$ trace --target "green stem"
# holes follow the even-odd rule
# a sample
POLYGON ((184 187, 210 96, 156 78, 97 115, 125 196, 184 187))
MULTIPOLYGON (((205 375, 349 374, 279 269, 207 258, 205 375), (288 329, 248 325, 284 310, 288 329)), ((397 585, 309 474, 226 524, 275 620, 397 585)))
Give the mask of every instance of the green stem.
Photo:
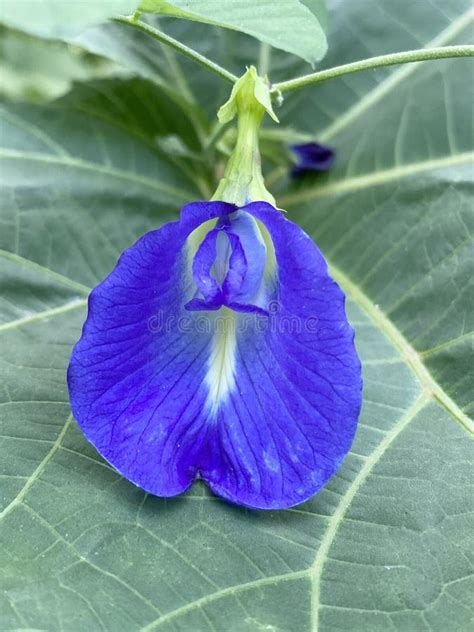
POLYGON ((470 45, 460 45, 400 52, 366 59, 306 75, 298 78, 275 84, 272 91, 274 93, 283 93, 298 89, 334 78, 361 71, 386 66, 399 64, 458 57, 470 57, 474 56, 474 46, 470 45))
POLYGON ((169 46, 201 65, 230 83, 235 83, 238 78, 228 71, 199 53, 159 30, 141 21, 130 18, 117 18, 113 21, 133 27, 149 35, 160 42, 169 46))
MULTIPOLYGON (((223 200, 242 205, 252 198, 251 193, 255 187, 259 190, 264 188, 260 159, 258 136, 261 121, 264 114, 263 107, 259 108, 245 107, 245 105, 239 109, 237 128, 237 135, 235 147, 228 161, 225 173, 212 199, 223 200)), ((260 195, 254 199, 261 199, 260 195)))
POLYGON ((251 66, 234 86, 230 98, 220 109, 218 115, 219 121, 224 125, 237 116, 237 131, 235 145, 228 160, 224 175, 220 181, 212 200, 220 200, 243 206, 251 201, 260 200, 266 201, 275 206, 275 200, 266 188, 263 178, 261 167, 261 160, 259 148, 259 132, 262 120, 266 112, 275 116, 271 108, 269 86, 267 82, 257 75, 255 67, 251 66))

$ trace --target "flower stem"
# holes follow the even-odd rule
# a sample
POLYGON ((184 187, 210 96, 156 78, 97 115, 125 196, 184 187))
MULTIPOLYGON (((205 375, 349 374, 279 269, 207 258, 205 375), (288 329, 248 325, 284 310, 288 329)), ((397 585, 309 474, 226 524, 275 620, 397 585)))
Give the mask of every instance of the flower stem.
POLYGON ((276 118, 271 106, 269 86, 267 80, 258 76, 255 67, 251 66, 234 86, 230 98, 220 109, 218 115, 219 121, 224 125, 237 116, 237 134, 234 148, 229 157, 225 172, 212 199, 225 201, 241 206, 256 200, 264 200, 275 206, 275 201, 270 192, 266 189, 261 168, 261 160, 259 148, 259 131, 262 120, 266 112, 276 118))
POLYGON ((248 108, 245 104, 239 108, 236 144, 228 162, 224 176, 219 185, 215 194, 212 199, 223 200, 239 205, 243 205, 253 199, 265 199, 264 195, 254 193, 254 191, 265 191, 261 169, 258 136, 260 126, 264 113, 264 108, 253 108, 251 101, 248 108))
POLYGON ((470 45, 462 45, 458 46, 451 46, 414 50, 374 57, 316 72, 297 78, 275 84, 272 91, 274 93, 281 93, 288 92, 331 79, 353 73, 385 66, 448 58, 463 57, 470 57, 474 56, 474 46, 470 45))
POLYGON ((167 45, 193 60, 230 83, 235 83, 238 78, 234 75, 225 69, 201 54, 161 31, 137 19, 125 17, 126 18, 115 18, 115 22, 127 25, 142 31, 162 43, 167 45))

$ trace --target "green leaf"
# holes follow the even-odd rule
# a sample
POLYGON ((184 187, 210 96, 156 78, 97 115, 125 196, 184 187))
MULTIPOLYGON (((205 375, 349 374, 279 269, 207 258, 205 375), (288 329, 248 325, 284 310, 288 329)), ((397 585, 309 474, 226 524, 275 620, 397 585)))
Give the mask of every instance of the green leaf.
POLYGON ((301 4, 305 5, 315 16, 326 33, 327 29, 329 20, 328 12, 326 4, 326 0, 300 0, 301 4))
POLYGON ((112 65, 108 62, 91 56, 78 49, 74 49, 60 42, 53 42, 30 36, 24 33, 0 26, 0 94, 11 99, 26 100, 39 102, 58 97, 69 90, 74 80, 82 80, 106 74, 112 65), (54 65, 54 75, 50 71, 54 65))
MULTIPOLYGON (((199 66, 194 62, 180 55, 151 37, 129 26, 117 23, 108 23, 86 29, 76 36, 65 39, 91 53, 103 56, 120 64, 137 75, 153 81, 177 101, 194 105, 198 104, 206 110, 212 120, 216 118, 217 109, 229 95, 229 85, 199 66)), ((166 27, 154 16, 149 16, 149 22, 179 40, 190 44, 204 56, 220 58, 226 55, 224 42, 229 35, 236 36, 240 34, 200 24, 182 20, 166 22, 166 27)), ((239 65, 236 71, 240 75, 243 67, 239 65)), ((256 43, 250 37, 244 36, 249 42, 256 43)))
POLYGON ((142 0, 140 7, 144 12, 152 12, 167 16, 192 20, 235 30, 252 36, 275 47, 299 56, 310 63, 318 62, 327 52, 327 43, 325 35, 318 18, 321 7, 315 5, 313 12, 298 0, 258 0, 242 0, 238 2, 224 3, 220 0, 159 0, 142 0))
MULTIPOLYGON (((242 510, 213 498, 197 483, 186 497, 169 500, 147 497, 109 468, 84 439, 69 415, 65 374, 71 347, 80 334, 88 290, 110 271, 121 251, 142 233, 175 216, 181 203, 203 196, 179 164, 171 163, 153 140, 175 134, 191 147, 198 142, 182 109, 173 121, 168 94, 140 80, 86 84, 57 104, 45 108, 16 106, 2 108, 0 244, 0 398, 1 424, 0 629, 81 632, 271 630, 299 632, 468 631, 472 617, 472 443, 466 430, 473 405, 468 363, 472 342, 472 192, 469 143, 471 62, 448 60, 414 66, 412 70, 387 69, 337 80, 289 98, 277 114, 289 125, 337 147, 338 163, 329 178, 311 179, 289 189, 285 178, 279 184, 280 202, 314 237, 330 260, 334 274, 345 290, 364 372, 364 404, 356 441, 340 471, 317 497, 290 511, 265 513, 242 510)), ((446 44, 467 41, 469 3, 437 0, 402 3, 347 0, 331 15, 333 45, 329 63, 341 63, 385 51, 408 49, 441 37, 446 44)))
POLYGON ((121 15, 127 15, 133 13, 137 6, 138 0, 103 0, 99 2, 95 0, 66 1, 62 0, 3 0, 0 9, 0 21, 8 26, 36 35, 47 37, 62 36, 65 32, 74 33, 87 26, 102 22, 109 18, 121 15))

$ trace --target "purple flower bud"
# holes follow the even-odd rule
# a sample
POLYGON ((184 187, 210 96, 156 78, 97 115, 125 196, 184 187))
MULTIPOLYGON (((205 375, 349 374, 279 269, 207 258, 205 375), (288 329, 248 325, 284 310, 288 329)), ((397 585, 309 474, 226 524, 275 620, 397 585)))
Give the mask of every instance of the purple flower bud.
POLYGON ((333 165, 335 158, 335 152, 331 148, 315 142, 299 144, 290 146, 290 148, 296 158, 297 162, 292 169, 290 174, 294 177, 299 177, 310 172, 324 172, 329 170, 333 165))

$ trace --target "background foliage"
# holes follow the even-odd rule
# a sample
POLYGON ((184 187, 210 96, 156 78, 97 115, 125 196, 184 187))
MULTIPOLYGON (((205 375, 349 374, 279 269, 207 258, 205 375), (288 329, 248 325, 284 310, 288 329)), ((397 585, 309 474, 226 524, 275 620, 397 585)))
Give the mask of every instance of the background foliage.
MULTIPOLYGON (((472 545, 472 444, 468 430, 472 413, 473 277, 472 252, 472 66, 470 60, 448 60, 382 69, 341 78, 286 97, 278 114, 283 124, 277 129, 270 121, 264 133, 265 169, 278 202, 319 243, 348 298, 348 308, 364 370, 364 405, 356 441, 341 470, 322 492, 301 507, 281 512, 256 512, 228 506, 197 483, 185 497, 169 500, 148 497, 115 473, 83 438, 70 415, 65 377, 69 355, 85 317, 87 292, 110 271, 121 251, 146 231, 176 217, 183 203, 210 196, 232 140, 232 130, 212 149, 202 149, 215 124, 215 113, 231 86, 125 24, 99 22, 124 10, 112 6, 78 30, 70 17, 51 9, 37 21, 31 12, 14 12, 5 1, 2 21, 32 35, 56 36, 63 44, 28 38, 32 51, 61 47, 60 59, 85 50, 60 66, 61 88, 58 93, 55 60, 40 68, 42 95, 16 83, 1 105, 0 316, 0 487, 0 629, 64 631, 288 631, 468 631, 473 612, 472 545), (290 184, 284 143, 295 138, 314 138, 336 147, 338 160, 330 175, 290 184), (62 98, 39 105, 26 102, 63 94, 62 98)), ((468 0, 330 0, 327 54, 323 68, 378 54, 472 41, 472 11, 468 0)), ((246 34, 159 16, 160 28, 239 74, 260 56, 260 45, 246 34)), ((273 49, 268 70, 273 81, 311 70, 297 57, 273 49)), ((1 70, 15 78, 17 57, 5 54, 5 43, 26 37, 17 31, 3 30, 1 70)), ((305 2, 318 18, 322 4, 305 2)))

